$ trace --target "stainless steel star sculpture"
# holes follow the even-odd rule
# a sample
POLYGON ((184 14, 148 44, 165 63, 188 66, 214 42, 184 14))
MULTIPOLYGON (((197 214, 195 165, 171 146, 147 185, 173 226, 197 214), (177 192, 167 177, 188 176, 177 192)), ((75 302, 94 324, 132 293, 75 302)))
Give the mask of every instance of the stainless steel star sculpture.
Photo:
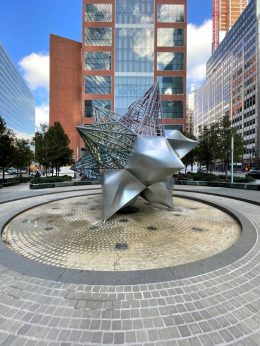
POLYGON ((88 179, 101 180, 103 187, 103 217, 105 221, 122 208, 133 204, 139 195, 151 203, 158 203, 173 209, 172 191, 173 183, 172 174, 184 168, 181 158, 196 146, 197 142, 186 137, 177 130, 165 131, 162 118, 161 103, 158 83, 155 83, 145 94, 142 98, 131 105, 125 115, 121 116, 104 108, 94 107, 95 121, 93 125, 78 126, 77 128, 86 146, 86 154, 74 165, 73 169, 83 172, 88 179))

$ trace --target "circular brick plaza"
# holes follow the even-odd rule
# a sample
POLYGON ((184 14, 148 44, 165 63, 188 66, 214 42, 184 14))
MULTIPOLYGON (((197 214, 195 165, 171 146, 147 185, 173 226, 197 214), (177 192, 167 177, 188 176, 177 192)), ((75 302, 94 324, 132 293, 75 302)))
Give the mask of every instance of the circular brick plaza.
MULTIPOLYGON (((185 263, 170 267, 144 270, 114 271, 79 270, 41 263, 23 256, 9 248, 8 240, 0 244, 0 344, 6 345, 148 345, 164 346, 169 345, 258 345, 260 338, 260 279, 259 274, 260 246, 258 237, 260 221, 260 206, 246 201, 242 201, 229 197, 210 195, 188 191, 180 191, 173 193, 176 197, 176 219, 185 219, 188 215, 206 215, 210 219, 210 210, 218 205, 227 218, 234 217, 241 226, 241 235, 226 249, 209 257, 189 263, 185 263), (182 203, 187 202, 183 197, 188 198, 190 205, 184 212, 182 203), (200 214, 200 208, 206 208, 204 212, 200 214)), ((45 209, 50 207, 50 218, 61 213, 63 203, 71 201, 84 204, 90 198, 93 211, 98 204, 100 189, 70 191, 38 196, 2 203, 0 219, 2 229, 9 232, 8 228, 20 220, 27 221, 20 224, 27 228, 31 216, 36 219, 34 239, 39 239, 38 227, 47 213, 45 209), (38 209, 40 215, 33 214, 38 209)), ((79 212, 70 205, 61 218, 73 225, 79 212)), ((144 226, 147 235, 154 237, 158 229, 146 229, 149 227, 158 228, 160 224, 151 218, 144 226)), ((200 225, 197 218, 195 229, 189 235, 202 236, 207 227, 200 225)), ((119 225, 127 228, 131 223, 119 219, 128 219, 130 215, 122 214, 116 216, 119 225)), ((21 243, 26 241, 29 248, 32 237, 27 237, 22 226, 19 230, 21 243)), ((131 249, 131 242, 127 238, 128 250, 118 250, 120 254, 125 253, 131 249)), ((45 224, 45 228, 55 227, 50 222, 45 224)), ((54 229, 46 229, 43 234, 48 234, 54 229)), ((238 197, 242 197, 246 192, 241 191, 238 197)), ((171 213, 165 209, 166 216, 171 213)), ((158 206, 146 206, 154 209, 158 206)), ((50 244, 46 243, 47 250, 50 244)))
POLYGON ((113 271, 146 270, 171 267, 201 260, 220 253, 233 245, 239 238, 241 234, 241 228, 237 221, 225 212, 207 204, 183 198, 174 198, 174 210, 157 205, 151 205, 140 198, 135 205, 137 211, 132 214, 132 209, 116 216, 106 222, 102 222, 102 200, 101 195, 65 199, 39 206, 20 214, 7 224, 2 233, 3 241, 9 248, 30 259, 46 264, 73 269, 101 271, 113 271))

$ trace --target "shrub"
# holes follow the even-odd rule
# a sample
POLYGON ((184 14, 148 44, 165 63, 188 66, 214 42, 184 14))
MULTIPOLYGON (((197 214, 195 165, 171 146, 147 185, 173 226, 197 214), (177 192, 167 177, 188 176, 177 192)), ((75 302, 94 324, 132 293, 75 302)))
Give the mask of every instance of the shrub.
POLYGON ((71 181, 73 177, 66 175, 58 177, 55 176, 45 177, 37 177, 37 176, 33 178, 31 182, 32 184, 49 183, 62 182, 67 181, 71 181))
POLYGON ((32 177, 30 176, 26 177, 20 176, 22 177, 17 176, 19 177, 14 177, 2 180, 0 180, 0 184, 13 183, 25 183, 31 181, 32 177))

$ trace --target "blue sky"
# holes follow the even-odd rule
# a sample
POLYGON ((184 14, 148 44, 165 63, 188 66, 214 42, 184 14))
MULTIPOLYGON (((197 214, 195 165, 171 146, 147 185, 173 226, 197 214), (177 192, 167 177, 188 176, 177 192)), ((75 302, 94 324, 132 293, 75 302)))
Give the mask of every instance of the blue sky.
MULTIPOLYGON (((52 33, 80 41, 81 39, 81 12, 82 0, 0 0, 0 41, 17 67, 25 77, 36 99, 37 106, 46 106, 44 111, 47 111, 48 96, 47 79, 47 72, 49 45, 49 34, 52 33), (42 64, 42 71, 36 71, 36 69, 42 64), (39 81, 35 80, 39 72, 39 81)), ((210 27, 210 23, 205 27, 205 21, 211 18, 211 6, 212 0, 188 0, 188 22, 194 25, 190 27, 192 39, 194 46, 190 46, 190 51, 194 52, 200 48, 201 41, 210 27), (197 48, 193 38, 197 36, 197 30, 204 30, 199 32, 201 37, 197 39, 199 44, 197 48)), ((197 52, 195 60, 199 67, 191 75, 197 75, 197 71, 204 70, 197 52)), ((201 50, 206 49, 208 54, 208 47, 202 47, 201 50)), ((193 61, 190 57, 190 65, 194 65, 193 61)), ((209 43, 209 37, 205 43, 208 46, 209 43)), ((192 77, 188 84, 193 82, 192 77)))

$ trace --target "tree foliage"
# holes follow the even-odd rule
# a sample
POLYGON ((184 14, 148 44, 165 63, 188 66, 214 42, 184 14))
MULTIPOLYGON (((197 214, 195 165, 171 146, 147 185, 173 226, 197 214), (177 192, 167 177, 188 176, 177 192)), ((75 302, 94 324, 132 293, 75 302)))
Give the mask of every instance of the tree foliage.
POLYGON ((21 174, 21 169, 26 167, 30 167, 30 165, 34 157, 34 153, 32 151, 30 147, 29 141, 24 139, 18 139, 16 138, 14 142, 14 152, 12 162, 12 166, 16 168, 17 170, 17 175, 19 170, 20 170, 20 176, 21 174))
POLYGON ((59 122, 55 122, 53 126, 47 128, 45 124, 41 126, 41 131, 36 133, 34 138, 35 144, 35 157, 38 162, 46 167, 46 172, 49 167, 53 169, 56 168, 56 175, 59 174, 59 168, 63 165, 70 164, 72 161, 72 156, 73 152, 69 145, 70 141, 67 135, 59 122))
POLYGON ((6 123, 2 117, 0 115, 0 166, 3 171, 3 180, 5 177, 5 170, 11 163, 13 159, 14 153, 14 133, 9 129, 7 127, 6 123))
POLYGON ((198 139, 199 143, 197 149, 197 161, 202 165, 206 165, 207 171, 214 168, 214 164, 218 161, 222 162, 226 176, 231 160, 231 141, 232 135, 234 138, 234 161, 239 161, 244 149, 243 144, 243 140, 241 136, 232 128, 231 123, 228 116, 225 116, 217 122, 204 127, 198 139))
POLYGON ((218 159, 223 162, 224 170, 227 176, 227 174, 228 168, 231 161, 231 141, 232 135, 234 138, 234 161, 239 161, 240 157, 243 153, 244 150, 243 141, 242 137, 231 127, 231 123, 228 116, 224 116, 220 121, 218 125, 219 125, 219 146, 218 159))
MULTIPOLYGON (((188 153, 183 159, 182 157, 182 161, 185 166, 185 172, 186 174, 187 166, 189 166, 189 164, 192 168, 197 156, 197 147, 196 147, 188 153)), ((189 132, 183 131, 183 135, 193 140, 196 140, 196 138, 193 134, 189 132)))

